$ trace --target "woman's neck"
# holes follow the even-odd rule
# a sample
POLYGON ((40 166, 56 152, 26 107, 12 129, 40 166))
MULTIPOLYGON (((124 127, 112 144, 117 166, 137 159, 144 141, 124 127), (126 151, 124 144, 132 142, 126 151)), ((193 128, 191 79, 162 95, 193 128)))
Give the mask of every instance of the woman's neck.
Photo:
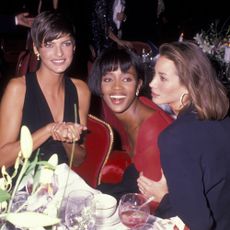
POLYGON ((36 74, 38 78, 39 78, 41 82, 42 81, 46 82, 47 84, 51 83, 52 84, 57 84, 61 82, 62 82, 64 75, 64 73, 61 73, 59 74, 49 71, 39 68, 41 69, 37 70, 36 74))
POLYGON ((116 114, 115 115, 122 124, 128 136, 129 141, 131 149, 133 150, 135 146, 137 136, 138 136, 139 129, 143 121, 144 121, 151 116, 154 112, 154 110, 148 107, 138 100, 129 108, 129 109, 122 113, 116 114))
POLYGON ((61 91, 59 90, 63 90, 64 82, 64 74, 56 75, 51 75, 50 73, 46 73, 45 71, 38 70, 36 73, 37 79, 42 89, 46 90, 45 91, 54 93, 56 92, 57 94, 61 91))

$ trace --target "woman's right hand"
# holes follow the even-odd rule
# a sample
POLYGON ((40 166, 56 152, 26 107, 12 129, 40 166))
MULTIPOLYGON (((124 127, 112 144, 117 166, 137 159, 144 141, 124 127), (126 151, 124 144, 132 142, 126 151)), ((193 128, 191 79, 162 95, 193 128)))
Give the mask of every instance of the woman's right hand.
POLYGON ((159 202, 160 202, 164 195, 168 193, 168 188, 166 179, 162 170, 162 176, 160 180, 159 181, 155 181, 148 178, 144 176, 142 172, 141 172, 139 177, 137 180, 138 187, 140 191, 144 196, 148 198, 152 196, 154 196, 154 201, 159 202))
POLYGON ((53 139, 59 141, 71 143, 80 139, 81 134, 83 130, 87 130, 87 127, 80 124, 78 124, 71 122, 62 122, 58 123, 52 123, 52 125, 50 129, 50 132, 53 139))

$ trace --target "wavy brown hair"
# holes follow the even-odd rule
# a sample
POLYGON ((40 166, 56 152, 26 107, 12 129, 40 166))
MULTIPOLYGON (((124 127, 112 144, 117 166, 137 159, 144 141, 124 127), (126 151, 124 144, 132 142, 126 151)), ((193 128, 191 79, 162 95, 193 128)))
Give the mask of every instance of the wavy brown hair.
POLYGON ((190 41, 185 41, 183 42, 176 42, 168 43, 161 45, 159 51, 160 55, 165 57, 174 62, 175 66, 176 66, 181 83, 186 87, 189 93, 190 102, 194 107, 197 113, 199 119, 203 119, 220 120, 224 118, 227 114, 229 109, 229 101, 225 87, 222 84, 218 79, 215 71, 209 59, 208 58, 197 45, 190 41))

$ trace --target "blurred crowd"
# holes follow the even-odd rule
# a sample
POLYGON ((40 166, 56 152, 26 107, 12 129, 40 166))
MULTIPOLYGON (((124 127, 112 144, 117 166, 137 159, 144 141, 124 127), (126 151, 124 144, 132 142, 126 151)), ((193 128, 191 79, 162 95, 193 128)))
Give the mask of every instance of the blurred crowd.
POLYGON ((94 57, 99 48, 100 43, 106 46, 110 43, 115 43, 121 46, 130 47, 129 41, 133 41, 137 40, 144 41, 149 41, 158 46, 164 42, 177 40, 182 32, 186 39, 193 39, 193 36, 202 29, 207 28, 211 21, 218 19, 223 21, 227 19, 228 13, 223 0, 218 4, 194 1, 189 3, 179 0, 175 1, 161 0, 142 0, 142 2, 129 0, 90 0, 81 1, 67 0, 37 0, 33 1, 25 0, 17 1, 9 0, 1 3, 0 16, 0 28, 1 58, 0 67, 3 75, 14 75, 15 71, 14 68, 16 64, 19 53, 26 47, 26 43, 30 26, 32 22, 32 18, 40 12, 45 10, 56 9, 60 10, 71 19, 76 29, 77 52, 74 59, 71 71, 79 75, 84 80, 88 73, 87 65, 88 59, 94 57), (116 10, 119 14, 115 16, 116 10))

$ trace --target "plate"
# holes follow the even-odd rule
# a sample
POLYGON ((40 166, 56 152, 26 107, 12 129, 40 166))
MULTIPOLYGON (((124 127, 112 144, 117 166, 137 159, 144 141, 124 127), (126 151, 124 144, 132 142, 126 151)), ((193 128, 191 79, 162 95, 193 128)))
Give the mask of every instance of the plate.
POLYGON ((98 218, 96 218, 96 225, 99 226, 112 226, 118 224, 120 221, 118 213, 118 210, 116 210, 116 211, 111 217, 107 218, 102 218, 104 219, 98 218))

